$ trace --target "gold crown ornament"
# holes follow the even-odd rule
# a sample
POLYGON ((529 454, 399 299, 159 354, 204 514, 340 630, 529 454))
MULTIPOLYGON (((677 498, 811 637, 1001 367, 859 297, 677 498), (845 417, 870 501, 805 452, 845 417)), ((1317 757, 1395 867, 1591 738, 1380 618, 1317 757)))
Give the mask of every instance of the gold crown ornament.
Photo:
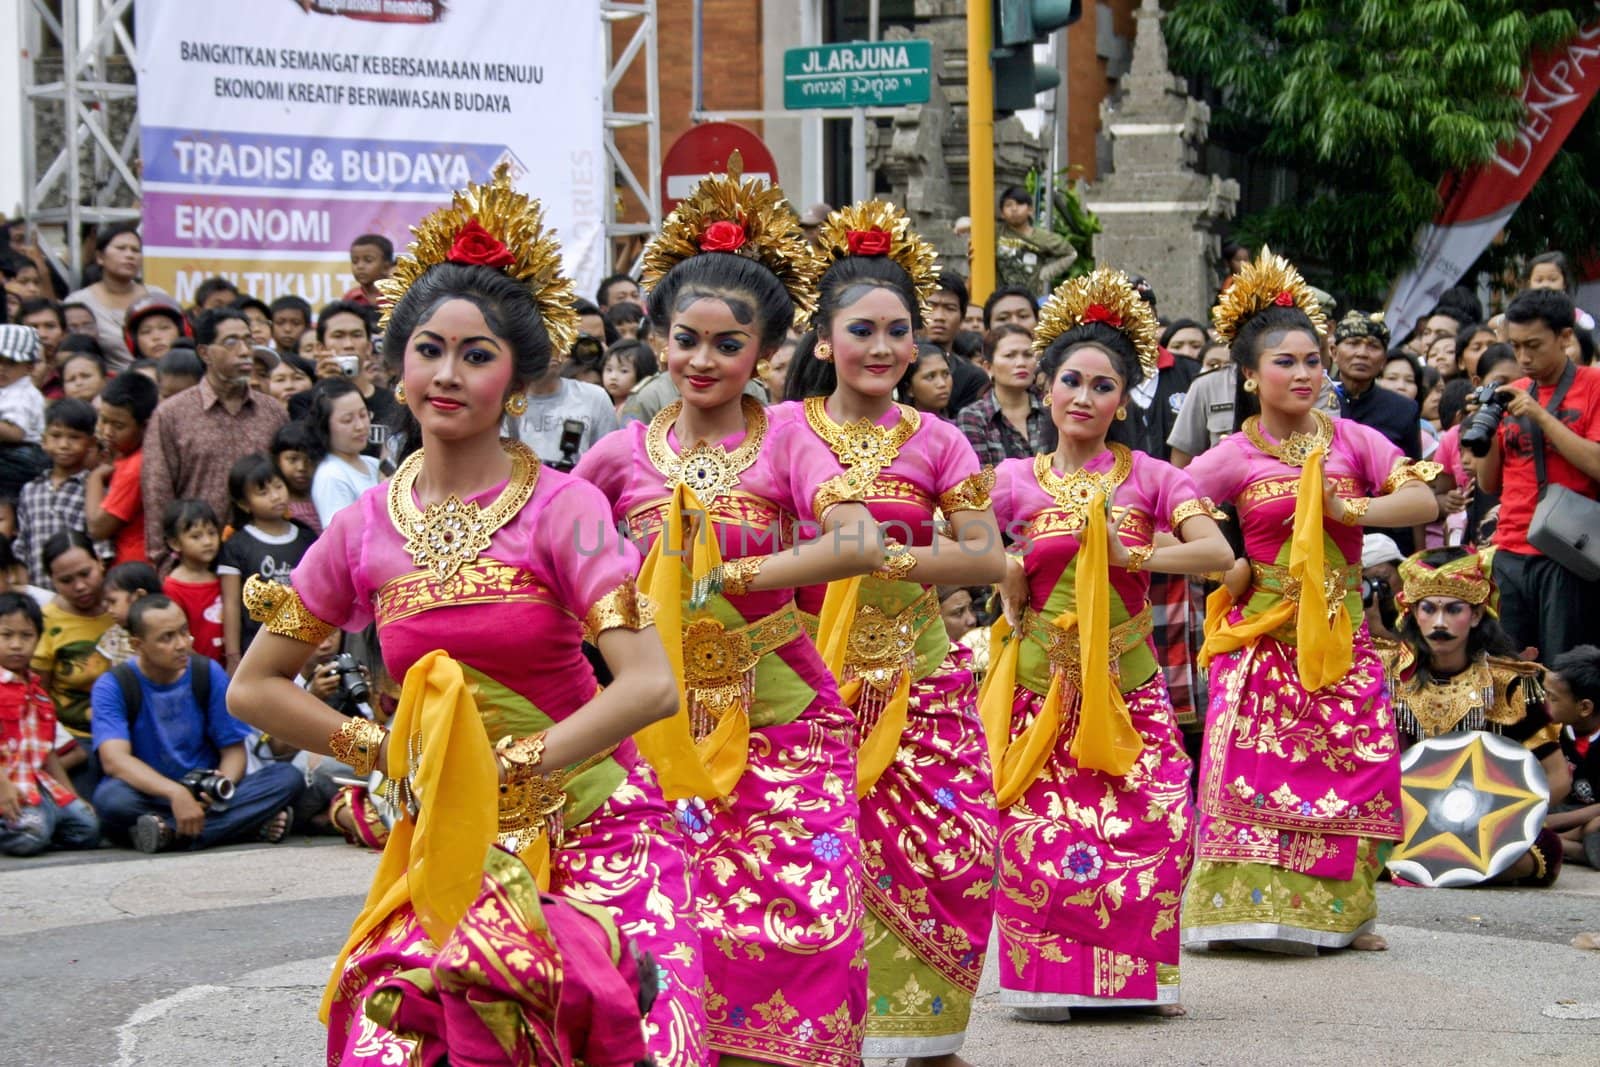
POLYGON ((414 236, 407 255, 398 260, 390 278, 378 281, 382 311, 380 329, 387 326, 391 313, 412 285, 430 268, 444 262, 484 265, 501 271, 528 287, 551 340, 555 362, 564 357, 577 337, 576 291, 571 281, 561 273, 560 245, 552 232, 546 228, 541 203, 512 187, 509 163, 497 164, 488 185, 469 182, 465 189, 456 191, 450 205, 432 212, 411 229, 414 236))
POLYGON ((1246 321, 1269 307, 1297 307, 1305 313, 1320 336, 1326 336, 1328 330, 1326 318, 1315 293, 1292 264, 1263 246, 1260 256, 1244 268, 1221 293, 1212 311, 1213 325, 1223 342, 1231 344, 1246 321))
POLYGON ((737 149, 729 155, 727 172, 722 175, 709 175, 699 181, 687 198, 681 201, 664 222, 660 233, 647 246, 641 263, 644 286, 651 287, 679 263, 703 252, 725 252, 754 259, 772 272, 787 291, 796 308, 796 322, 807 320, 815 307, 819 263, 781 189, 759 180, 742 178, 742 155, 737 149))
POLYGON ((1402 580, 1402 587, 1396 598, 1401 609, 1408 611, 1427 597, 1441 597, 1458 600, 1477 606, 1486 606, 1490 615, 1498 616, 1498 593, 1492 578, 1493 548, 1471 553, 1436 567, 1424 562, 1425 552, 1416 553, 1400 563, 1397 568, 1402 580))
POLYGON ((1159 350, 1159 325, 1149 305, 1140 296, 1124 272, 1101 266, 1091 273, 1062 282, 1046 301, 1040 312, 1032 347, 1041 353, 1064 333, 1079 326, 1099 322, 1123 334, 1134 345, 1145 379, 1157 374, 1159 350))
POLYGON ((820 227, 818 239, 824 267, 848 256, 885 256, 902 267, 911 278, 923 317, 929 313, 929 301, 938 288, 939 275, 935 265, 938 254, 933 246, 913 231, 909 217, 898 207, 886 201, 868 199, 831 212, 820 227))

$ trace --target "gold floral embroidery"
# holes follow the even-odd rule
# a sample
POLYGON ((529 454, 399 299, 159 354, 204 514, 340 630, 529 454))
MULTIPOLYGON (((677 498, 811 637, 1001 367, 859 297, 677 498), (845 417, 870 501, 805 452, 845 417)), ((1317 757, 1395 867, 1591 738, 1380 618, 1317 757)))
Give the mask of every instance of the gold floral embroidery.
POLYGON ((1406 482, 1415 480, 1426 484, 1430 483, 1445 470, 1441 464, 1430 461, 1410 461, 1402 457, 1397 462, 1381 486, 1379 495, 1387 495, 1395 491, 1406 482))
POLYGON ((668 440, 668 432, 682 411, 682 400, 674 401, 661 410, 651 422, 646 435, 647 456, 665 479, 665 487, 671 490, 681 483, 691 489, 704 505, 710 506, 713 500, 735 490, 739 484, 740 477, 758 458, 768 430, 768 419, 759 401, 747 396, 742 399, 741 409, 747 429, 743 441, 730 453, 718 444, 698 442, 681 453, 674 452, 668 440))
MULTIPOLYGON (((1298 479, 1289 477, 1270 475, 1247 486, 1237 495, 1236 502, 1242 514, 1246 514, 1254 506, 1275 500, 1296 497, 1298 490, 1298 479)), ((1353 476, 1334 474, 1326 476, 1338 495, 1344 497, 1358 496, 1366 491, 1365 485, 1353 476)))
POLYGON ((314 616, 306 607, 298 593, 291 587, 253 575, 246 582, 243 592, 243 603, 252 618, 270 632, 312 645, 318 645, 338 628, 314 616))
POLYGON ((1110 444, 1109 448, 1113 458, 1112 470, 1102 474, 1080 469, 1064 475, 1054 472, 1051 454, 1043 454, 1035 457, 1034 472, 1038 485, 1053 498, 1058 508, 1064 515, 1069 529, 1081 529, 1087 517, 1087 510, 1097 492, 1103 493, 1108 502, 1113 499, 1117 488, 1131 474, 1132 458, 1131 451, 1122 445, 1110 444))
POLYGON ((654 607, 646 597, 639 593, 635 584, 631 580, 623 582, 596 602, 586 615, 583 626, 585 640, 593 644, 600 633, 610 629, 621 628, 635 631, 644 629, 654 624, 654 607))
POLYGON ((406 538, 405 548, 417 568, 431 571, 443 583, 464 566, 473 563, 490 545, 493 534, 512 519, 533 495, 542 468, 531 449, 517 441, 502 441, 502 447, 511 461, 512 471, 506 486, 489 506, 481 510, 476 502, 464 502, 455 495, 419 510, 413 497, 413 487, 422 468, 423 454, 420 450, 404 461, 391 480, 387 497, 389 518, 395 529, 406 538))
POLYGON ((1241 428, 1246 437, 1260 452, 1292 467, 1303 467, 1314 452, 1321 450, 1325 458, 1333 439, 1333 420, 1325 413, 1313 410, 1311 414, 1315 423, 1315 429, 1308 433, 1294 433, 1284 440, 1276 443, 1269 441, 1261 430, 1259 416, 1252 416, 1246 419, 1241 428))
POLYGON ((819 523, 823 520, 827 511, 836 505, 848 502, 862 503, 865 498, 865 487, 849 474, 842 474, 831 477, 822 483, 813 498, 812 513, 819 523))
POLYGON ((530 571, 489 558, 461 566, 451 577, 441 580, 432 570, 419 570, 393 578, 380 589, 375 599, 375 616, 384 625, 422 613, 433 608, 471 604, 546 603, 566 611, 530 571))
POLYGON ((939 509, 947 516, 956 511, 983 511, 992 509, 991 495, 995 482, 995 473, 993 467, 986 467, 939 495, 939 509))
POLYGON ((1227 518, 1207 496, 1181 502, 1173 511, 1170 524, 1172 530, 1177 531, 1188 518, 1199 517, 1208 517, 1219 521, 1227 518))

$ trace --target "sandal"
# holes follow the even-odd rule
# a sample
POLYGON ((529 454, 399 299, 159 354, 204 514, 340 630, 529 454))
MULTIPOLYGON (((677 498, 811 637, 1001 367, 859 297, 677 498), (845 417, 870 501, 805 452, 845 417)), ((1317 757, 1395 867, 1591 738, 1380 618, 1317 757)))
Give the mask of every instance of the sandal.
POLYGON ((142 853, 152 854, 164 851, 170 848, 175 837, 175 831, 158 815, 146 812, 137 819, 131 833, 132 845, 142 853))
POLYGON ((288 835, 293 823, 293 808, 286 807, 273 815, 262 824, 258 833, 258 839, 263 842, 271 844, 280 843, 288 835))

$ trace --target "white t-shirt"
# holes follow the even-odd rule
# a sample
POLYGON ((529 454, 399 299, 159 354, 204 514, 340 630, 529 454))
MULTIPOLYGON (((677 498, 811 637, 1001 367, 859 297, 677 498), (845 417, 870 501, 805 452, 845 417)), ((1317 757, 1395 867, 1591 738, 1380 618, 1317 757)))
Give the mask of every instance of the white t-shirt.
POLYGON ((379 484, 381 477, 379 462, 376 458, 363 455, 357 457, 364 470, 360 471, 340 458, 329 454, 318 466, 314 474, 311 489, 311 499, 323 529, 327 529, 337 512, 357 501, 366 490, 379 484))
POLYGON ((528 395, 529 409, 513 424, 514 435, 533 450, 544 463, 556 463, 562 459, 561 442, 564 421, 570 419, 582 421, 584 428, 574 460, 580 458, 600 437, 619 428, 614 402, 602 388, 577 379, 559 379, 559 389, 548 395, 528 395))
POLYGON ((8 422, 22 429, 26 443, 40 444, 45 427, 45 399, 28 375, 24 375, 16 381, 0 389, 0 421, 8 422))

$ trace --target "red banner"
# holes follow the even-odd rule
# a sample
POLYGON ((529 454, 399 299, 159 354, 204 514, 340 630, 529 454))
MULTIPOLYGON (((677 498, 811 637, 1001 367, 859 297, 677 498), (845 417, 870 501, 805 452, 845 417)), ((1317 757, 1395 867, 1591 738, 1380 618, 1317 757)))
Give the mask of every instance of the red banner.
POLYGON ((1416 264, 1395 286, 1386 316, 1396 339, 1405 335, 1419 318, 1433 308, 1442 292, 1457 284, 1531 190, 1600 89, 1600 19, 1583 27, 1564 47, 1534 56, 1521 93, 1526 115, 1515 136, 1501 145, 1494 159, 1466 173, 1447 175, 1439 188, 1445 204, 1436 219, 1418 235, 1416 264))

